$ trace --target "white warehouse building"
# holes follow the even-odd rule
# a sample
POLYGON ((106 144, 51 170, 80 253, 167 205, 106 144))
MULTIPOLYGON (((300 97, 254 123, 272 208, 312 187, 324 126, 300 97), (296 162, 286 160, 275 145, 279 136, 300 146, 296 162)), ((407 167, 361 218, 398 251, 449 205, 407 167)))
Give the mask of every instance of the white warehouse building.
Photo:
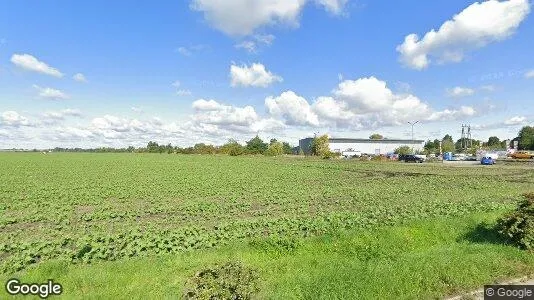
MULTIPOLYGON (((329 147, 331 151, 339 153, 348 152, 359 152, 360 154, 375 155, 383 155, 394 152, 394 150, 402 146, 408 146, 414 149, 414 151, 420 151, 423 149, 425 141, 421 140, 386 139, 375 140, 371 139, 337 138, 329 138, 329 147)), ((299 146, 306 155, 311 155, 311 144, 314 138, 306 138, 299 141, 299 146)))

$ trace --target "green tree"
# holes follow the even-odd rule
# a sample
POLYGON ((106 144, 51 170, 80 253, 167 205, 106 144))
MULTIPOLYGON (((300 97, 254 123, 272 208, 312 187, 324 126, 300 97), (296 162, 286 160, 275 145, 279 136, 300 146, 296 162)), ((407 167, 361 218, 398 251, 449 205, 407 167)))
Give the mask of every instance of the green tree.
POLYGON ((227 143, 220 147, 220 149, 221 153, 226 154, 232 156, 236 156, 244 154, 244 147, 235 140, 234 139, 230 139, 227 143))
POLYGON ((159 147, 158 143, 150 141, 149 141, 147 145, 147 151, 150 153, 155 153, 159 152, 159 147))
POLYGON ((519 149, 522 150, 534 150, 534 126, 525 126, 520 130, 518 135, 519 145, 519 149))
POLYGON ((428 154, 435 153, 439 153, 440 146, 440 142, 437 138, 433 141, 428 140, 425 144, 424 147, 424 153, 428 154))
POLYGON ((488 140, 487 145, 489 147, 501 146, 501 142, 499 138, 495 136, 490 136, 488 140))
POLYGON ((246 143, 246 149, 249 154, 262 154, 267 150, 268 144, 263 141, 260 137, 256 135, 255 137, 250 140, 246 143))
POLYGON ((282 143, 283 149, 283 153, 286 154, 293 154, 293 148, 289 143, 285 142, 282 143))
POLYGON ((193 148, 193 152, 197 154, 215 154, 217 150, 213 145, 207 145, 203 143, 196 143, 193 148))
POLYGON ((412 148, 409 146, 402 146, 394 150, 395 155, 396 154, 403 155, 407 155, 412 153, 412 148))
POLYGON ((372 134, 371 134, 369 138, 369 139, 376 140, 381 140, 385 138, 380 134, 376 133, 372 134))
POLYGON ((169 143, 169 144, 165 146, 165 151, 169 154, 173 153, 174 151, 174 150, 173 146, 169 143))
POLYGON ((454 143, 452 136, 448 134, 446 134, 442 140, 442 142, 445 141, 449 141, 453 143, 454 143))
POLYGON ((330 149, 329 148, 329 139, 328 135, 324 135, 317 137, 317 136, 312 140, 311 149, 312 155, 321 156, 321 157, 326 158, 330 157, 331 153, 330 149))
POLYGON ((454 152, 455 150, 455 146, 454 142, 448 139, 444 139, 442 142, 442 152, 454 152))
POLYGON ((264 153, 265 155, 270 156, 276 156, 283 155, 284 151, 282 143, 275 141, 269 145, 267 150, 264 153))

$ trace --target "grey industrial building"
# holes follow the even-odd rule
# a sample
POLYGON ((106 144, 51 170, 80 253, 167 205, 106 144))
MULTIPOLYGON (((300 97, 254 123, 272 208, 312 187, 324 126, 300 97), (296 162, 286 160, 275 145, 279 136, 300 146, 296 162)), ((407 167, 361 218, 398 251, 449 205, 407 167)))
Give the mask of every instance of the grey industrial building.
MULTIPOLYGON (((329 147, 332 152, 342 153, 348 151, 360 152, 361 154, 374 155, 378 155, 391 153, 396 149, 402 146, 408 146, 414 149, 414 151, 419 151, 423 149, 425 141, 423 140, 386 139, 366 139, 344 138, 329 138, 329 147)), ((306 155, 311 154, 311 145, 313 138, 304 138, 299 141, 299 146, 306 155)))

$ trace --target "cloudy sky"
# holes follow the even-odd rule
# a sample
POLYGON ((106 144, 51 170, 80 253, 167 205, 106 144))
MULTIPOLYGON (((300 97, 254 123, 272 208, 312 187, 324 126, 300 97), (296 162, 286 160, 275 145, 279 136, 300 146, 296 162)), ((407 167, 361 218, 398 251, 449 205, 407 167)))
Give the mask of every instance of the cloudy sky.
POLYGON ((447 132, 459 139, 462 123, 472 124, 474 138, 485 139, 492 135, 513 139, 521 126, 534 123, 534 22, 530 16, 531 4, 528 0, 487 1, 477 2, 454 0, 425 1, 415 0, 220 0, 128 1, 20 1, 0 1, 0 148, 82 147, 144 145, 150 140, 184 146, 202 142, 221 144, 231 137, 243 142, 258 134, 265 139, 276 137, 296 145, 299 138, 327 132, 332 137, 367 137, 375 131, 389 138, 407 138, 412 135, 409 121, 421 121, 415 127, 416 138, 425 139, 442 138, 447 132))

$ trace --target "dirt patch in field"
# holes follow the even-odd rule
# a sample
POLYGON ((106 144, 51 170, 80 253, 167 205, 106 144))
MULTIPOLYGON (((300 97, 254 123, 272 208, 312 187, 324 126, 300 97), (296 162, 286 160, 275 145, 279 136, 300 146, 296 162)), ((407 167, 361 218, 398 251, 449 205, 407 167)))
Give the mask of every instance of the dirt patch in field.
POLYGON ((94 212, 95 209, 94 206, 86 205, 77 205, 75 208, 75 213, 77 216, 94 212))
POLYGON ((0 232, 5 233, 10 233, 18 231, 23 231, 32 232, 40 228, 49 228, 55 225, 51 222, 39 221, 37 222, 23 222, 19 223, 7 224, 4 228, 0 229, 0 232))

